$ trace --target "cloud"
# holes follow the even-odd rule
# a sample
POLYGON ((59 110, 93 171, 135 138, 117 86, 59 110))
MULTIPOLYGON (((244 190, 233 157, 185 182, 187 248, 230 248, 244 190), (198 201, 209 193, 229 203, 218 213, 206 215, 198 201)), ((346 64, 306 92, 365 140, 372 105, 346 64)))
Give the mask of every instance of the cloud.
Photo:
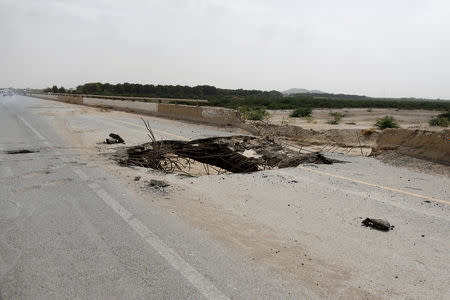
POLYGON ((450 98, 450 88, 446 82, 450 75, 450 19, 448 15, 450 4, 441 0, 421 1, 417 0, 373 1, 345 0, 341 1, 271 0, 132 0, 128 1, 80 0, 0 0, 0 33, 3 40, 0 58, 0 86, 22 86, 43 87, 55 84, 71 87, 89 81, 131 82, 177 84, 212 84, 220 87, 274 89, 282 90, 292 87, 314 88, 329 91, 391 96, 416 96, 450 98))

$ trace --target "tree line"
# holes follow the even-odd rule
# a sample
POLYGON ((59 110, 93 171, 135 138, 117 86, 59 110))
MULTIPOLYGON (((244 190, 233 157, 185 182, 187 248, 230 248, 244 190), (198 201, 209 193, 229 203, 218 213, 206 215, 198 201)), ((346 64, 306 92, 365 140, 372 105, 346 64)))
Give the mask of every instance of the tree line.
POLYGON ((440 100, 433 100, 409 98, 373 98, 364 96, 326 93, 318 94, 313 93, 292 95, 286 96, 277 91, 271 91, 236 89, 223 89, 207 85, 190 86, 172 85, 160 85, 125 83, 114 84, 98 83, 87 83, 76 87, 76 89, 67 90, 63 87, 54 86, 44 90, 45 92, 64 93, 89 94, 113 96, 149 97, 187 99, 202 99, 209 100, 208 106, 218 106, 232 108, 246 107, 272 109, 295 109, 300 107, 323 108, 385 108, 408 109, 450 110, 450 101, 440 100))
POLYGON ((245 89, 222 89, 207 85, 190 86, 172 85, 163 85, 141 84, 125 83, 113 84, 96 82, 98 83, 87 83, 79 86, 74 90, 67 91, 63 86, 59 88, 56 86, 43 90, 46 92, 63 93, 67 92, 81 94, 91 94, 115 96, 153 97, 168 98, 195 99, 209 98, 232 97, 236 96, 241 97, 245 97, 254 95, 265 96, 271 96, 280 97, 283 95, 277 91, 243 90, 245 89))

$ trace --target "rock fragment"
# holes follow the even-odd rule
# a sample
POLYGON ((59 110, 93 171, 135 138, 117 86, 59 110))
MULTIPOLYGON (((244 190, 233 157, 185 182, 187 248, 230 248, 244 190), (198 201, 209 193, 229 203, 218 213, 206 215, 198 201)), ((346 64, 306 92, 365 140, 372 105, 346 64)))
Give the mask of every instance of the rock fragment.
POLYGON ((394 228, 388 221, 381 219, 371 218, 367 218, 362 221, 362 226, 369 227, 382 231, 389 231, 393 229, 394 228))
POLYGON ((125 142, 119 135, 114 133, 110 133, 109 136, 111 138, 107 138, 105 142, 106 144, 110 144, 125 143, 125 142))
POLYGON ((170 186, 171 185, 166 182, 162 180, 151 179, 149 183, 149 186, 153 187, 157 187, 162 188, 170 186))

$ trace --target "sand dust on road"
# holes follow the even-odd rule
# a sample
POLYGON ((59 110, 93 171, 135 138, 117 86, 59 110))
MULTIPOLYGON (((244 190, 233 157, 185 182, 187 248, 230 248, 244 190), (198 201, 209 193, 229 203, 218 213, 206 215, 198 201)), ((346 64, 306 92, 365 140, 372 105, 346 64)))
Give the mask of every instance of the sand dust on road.
MULTIPOLYGON (((448 207, 443 204, 426 203, 422 200, 400 196, 396 194, 342 182, 299 169, 286 169, 287 175, 274 170, 244 174, 231 174, 190 177, 168 174, 137 167, 120 167, 106 155, 121 146, 100 144, 112 132, 117 131, 126 141, 128 145, 135 145, 148 141, 147 130, 113 121, 114 117, 138 120, 140 116, 123 112, 107 112, 92 108, 84 108, 77 113, 63 114, 48 112, 44 116, 51 118, 68 143, 78 147, 78 151, 89 155, 79 157, 93 166, 101 167, 124 182, 143 202, 154 208, 180 219, 243 256, 250 261, 263 265, 280 274, 292 285, 301 284, 321 298, 338 298, 342 299, 435 298, 450 294, 448 283, 449 270, 446 266, 450 265, 448 231, 449 233, 448 207), (380 217, 388 219, 396 227, 392 232, 381 232, 362 227, 360 222, 367 217, 380 217), (152 178, 167 181, 171 185, 165 188, 149 187, 148 183, 152 178), (90 128, 94 116, 98 117, 96 128, 90 128), (84 116, 89 115, 89 123, 84 116)), ((432 176, 384 165, 373 158, 365 158, 361 161, 344 156, 347 163, 332 167, 332 172, 338 172, 351 164, 355 173, 379 170, 387 174, 400 173, 407 185, 431 186, 437 180, 442 181, 441 189, 450 183, 446 178, 432 176)), ((148 117, 166 131, 181 128, 191 128, 187 132, 200 132, 207 129, 241 135, 241 130, 218 128, 148 117)), ((179 135, 185 133, 174 130, 173 133, 179 135)), ((329 167, 319 167, 327 172, 329 167)))

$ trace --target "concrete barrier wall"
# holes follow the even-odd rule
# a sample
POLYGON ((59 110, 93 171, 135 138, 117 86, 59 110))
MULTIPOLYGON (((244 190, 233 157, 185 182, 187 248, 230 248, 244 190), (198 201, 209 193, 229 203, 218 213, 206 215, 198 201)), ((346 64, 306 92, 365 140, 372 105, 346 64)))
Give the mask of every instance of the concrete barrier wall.
POLYGON ((235 110, 217 107, 208 107, 185 105, 148 102, 121 100, 117 100, 98 98, 55 95, 39 94, 31 94, 32 97, 59 101, 67 103, 77 104, 98 107, 105 107, 113 109, 133 112, 176 119, 197 122, 224 125, 237 125, 241 123, 238 112, 235 110))
POLYGON ((162 104, 158 104, 158 115, 173 118, 197 122, 212 123, 216 124, 231 125, 236 125, 242 123, 239 116, 238 112, 236 110, 217 107, 206 107, 202 106, 200 107, 185 105, 162 104))
POLYGON ((241 123, 240 116, 237 110, 223 108, 209 107, 202 107, 202 119, 207 120, 219 120, 227 124, 236 124, 241 123))
POLYGON ((158 115, 171 118, 191 121, 198 122, 206 122, 202 118, 202 108, 200 107, 184 105, 162 104, 158 104, 158 115))
POLYGON ((57 95, 53 95, 39 94, 31 94, 32 97, 40 98, 44 99, 53 100, 58 100, 58 96, 57 95))
POLYGON ((147 114, 156 114, 158 110, 158 104, 149 102, 128 101, 124 100, 115 100, 95 98, 88 98, 86 97, 82 99, 84 105, 100 107, 105 107, 117 109, 122 110, 130 111, 147 114))
POLYGON ((81 97, 63 96, 59 96, 58 94, 57 99, 60 101, 65 102, 73 104, 83 104, 83 98, 81 97))
POLYGON ((186 105, 170 104, 133 101, 92 98, 84 97, 83 100, 83 104, 90 106, 103 107, 107 107, 115 109, 130 111, 158 116, 190 121, 199 122, 218 124, 234 124, 240 122, 239 115, 235 110, 222 108, 210 107, 203 107, 186 105))

